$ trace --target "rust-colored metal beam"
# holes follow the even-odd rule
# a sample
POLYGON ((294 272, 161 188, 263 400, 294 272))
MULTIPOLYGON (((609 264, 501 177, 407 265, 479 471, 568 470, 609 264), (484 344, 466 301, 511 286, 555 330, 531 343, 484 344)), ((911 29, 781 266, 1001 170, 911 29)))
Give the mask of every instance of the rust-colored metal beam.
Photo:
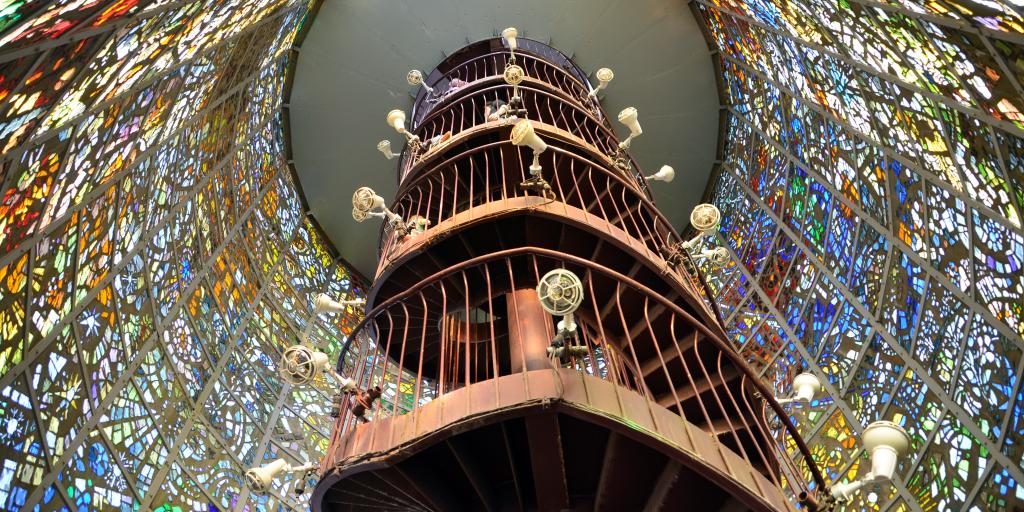
POLYGON ((665 464, 653 489, 644 507, 644 512, 657 512, 664 509, 669 504, 667 500, 670 492, 677 483, 682 469, 682 465, 674 459, 669 459, 665 464))
POLYGON ((537 502, 539 510, 551 511, 569 508, 569 499, 561 441, 561 435, 557 417, 552 411, 546 413, 530 415, 525 418, 537 502))
POLYGON ((497 510, 500 508, 494 492, 490 484, 483 475, 483 471, 472 449, 462 446, 462 442, 458 438, 446 439, 446 443, 459 465, 463 471, 484 507, 489 512, 497 510))

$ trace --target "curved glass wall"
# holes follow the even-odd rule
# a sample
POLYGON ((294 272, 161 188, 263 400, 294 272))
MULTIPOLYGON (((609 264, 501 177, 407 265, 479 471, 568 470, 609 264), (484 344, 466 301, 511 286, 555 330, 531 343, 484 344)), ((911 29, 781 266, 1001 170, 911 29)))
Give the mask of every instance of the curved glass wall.
MULTIPOLYGON (((7 509, 116 508, 278 508, 282 495, 250 501, 238 478, 242 468, 278 454, 301 460, 325 446, 327 393, 286 388, 275 378, 275 353, 297 339, 309 318, 309 294, 325 291, 339 297, 357 292, 304 213, 284 155, 280 111, 290 47, 313 2, 201 0, 196 2, 18 0, 0 10, 0 381, 0 506, 7 509)), ((802 364, 828 377, 831 398, 799 420, 830 477, 852 480, 867 470, 856 450, 859 429, 876 418, 894 418, 911 431, 915 450, 892 489, 865 493, 856 508, 887 510, 1010 510, 1024 502, 1024 391, 1021 384, 1024 325, 1024 229, 1024 126, 1022 82, 1024 8, 1010 0, 694 1, 722 74, 729 133, 714 200, 725 214, 722 231, 741 263, 712 278, 735 341, 781 391, 802 364)), ((315 332, 334 350, 353 318, 323 318, 315 332)))

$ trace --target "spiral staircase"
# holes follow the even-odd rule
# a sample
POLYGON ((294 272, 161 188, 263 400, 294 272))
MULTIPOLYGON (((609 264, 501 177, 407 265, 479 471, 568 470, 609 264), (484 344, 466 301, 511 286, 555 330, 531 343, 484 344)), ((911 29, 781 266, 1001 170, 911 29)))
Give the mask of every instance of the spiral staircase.
MULTIPOLYGON (((420 77, 424 85, 408 118, 394 114, 388 122, 407 132, 408 142, 398 159, 399 192, 387 205, 370 191, 356 196, 353 215, 360 221, 383 218, 374 283, 368 293, 365 320, 358 325, 336 368, 361 389, 382 389, 383 398, 354 412, 358 400, 340 400, 334 431, 312 499, 313 510, 789 510, 824 484, 798 433, 770 391, 732 349, 692 260, 691 248, 654 206, 642 173, 623 147, 585 74, 568 57, 546 44, 518 37, 513 52, 507 37, 469 44, 420 77)), ((636 121, 635 111, 618 117, 636 121)))

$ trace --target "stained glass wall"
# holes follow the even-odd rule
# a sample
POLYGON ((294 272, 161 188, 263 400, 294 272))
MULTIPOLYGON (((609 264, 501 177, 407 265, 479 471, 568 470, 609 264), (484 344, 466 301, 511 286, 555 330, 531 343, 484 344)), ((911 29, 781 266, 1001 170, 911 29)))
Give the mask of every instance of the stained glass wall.
POLYGON ((800 0, 694 0, 695 11, 702 19, 722 73, 728 137, 714 196, 724 215, 721 231, 738 264, 714 276, 729 329, 749 360, 785 393, 791 378, 805 367, 826 380, 828 397, 793 415, 832 481, 854 480, 871 469, 865 455, 857 450, 862 427, 878 419, 893 419, 910 431, 913 446, 893 486, 875 486, 860 494, 850 510, 1024 510, 1024 392, 1021 383, 1024 341, 1024 235, 1020 215, 1024 202, 1024 5, 1015 0, 800 0))
MULTIPOLYGON (((242 489, 241 470, 279 456, 297 462, 317 457, 329 436, 329 383, 295 390, 275 378, 277 353, 307 330, 311 294, 325 292, 342 299, 360 293, 306 218, 283 152, 280 106, 291 44, 308 17, 308 0, 17 0, 0 3, 0 375, 0 509, 263 510, 303 508, 294 497, 278 491, 258 499, 242 489)), ((914 446, 894 485, 869 488, 851 510, 1014 510, 1024 506, 1024 340, 1024 233, 1020 221, 1024 200, 1024 6, 1016 0, 800 0, 693 0, 721 68, 728 137, 714 198, 725 214, 721 234, 740 263, 712 276, 730 330, 743 352, 783 394, 791 377, 805 367, 826 379, 828 396, 793 414, 832 480, 853 480, 867 471, 865 455, 857 450, 859 432, 873 419, 895 419, 911 432, 914 446)), ((312 340, 333 355, 356 319, 355 314, 319 320, 310 330, 312 340)))
MULTIPOLYGON (((142 0, 97 1, 25 0, 0 3, 0 144, 3 148, 0 208, 0 510, 268 510, 304 508, 283 489, 258 500, 243 489, 242 471, 265 460, 283 456, 295 463, 319 457, 330 433, 328 383, 296 390, 276 379, 277 352, 296 341, 309 322, 311 295, 324 291, 340 299, 359 293, 306 218, 283 153, 280 111, 288 51, 311 6, 306 0, 192 1, 142 0)), ((355 319, 353 315, 319 319, 310 338, 335 354, 355 319)))

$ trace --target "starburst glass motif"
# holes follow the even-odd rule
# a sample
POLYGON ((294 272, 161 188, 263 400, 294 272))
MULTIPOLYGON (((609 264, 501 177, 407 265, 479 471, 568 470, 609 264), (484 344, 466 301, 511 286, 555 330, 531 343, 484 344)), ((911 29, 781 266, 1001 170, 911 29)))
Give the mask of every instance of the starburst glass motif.
POLYGON ((744 352, 752 350, 780 390, 788 390, 793 361, 827 377, 831 404, 824 404, 825 424, 808 421, 806 437, 831 481, 852 481, 870 469, 852 441, 869 421, 893 418, 912 434, 914 451, 901 465, 893 487, 874 489, 850 505, 854 510, 1015 510, 1024 507, 1020 395, 1024 345, 1024 237, 1021 214, 1024 196, 1020 150, 1024 134, 1024 92, 1019 64, 1024 53, 1021 8, 1011 2, 956 0, 937 2, 697 0, 696 11, 719 53, 727 102, 726 151, 714 198, 724 213, 720 233, 741 259, 742 277, 715 279, 722 310, 730 313, 728 329, 744 352), (767 336, 753 329, 771 325, 767 336))
MULTIPOLYGON (((332 391, 326 379, 311 388, 289 388, 276 377, 280 351, 294 343, 310 319, 310 296, 323 291, 339 299, 362 294, 307 220, 284 158, 279 112, 290 47, 313 2, 302 0, 236 0, 91 2, 15 0, 0 11, 0 508, 160 510, 277 510, 291 496, 250 497, 238 477, 244 468, 275 458, 314 459, 327 443, 331 425, 323 416, 332 391)), ((720 232, 738 258, 709 278, 738 349, 781 393, 804 365, 827 377, 829 396, 800 423, 823 470, 832 481, 853 480, 868 470, 855 438, 867 421, 892 418, 910 431, 914 452, 901 467, 894 487, 865 493, 851 510, 1016 510, 1024 505, 1024 340, 1024 71, 1024 21, 1019 3, 1001 0, 875 1, 696 0, 693 5, 720 60, 727 122, 721 177, 714 185, 714 202, 722 212, 720 232)), ((310 335, 329 354, 338 354, 358 317, 320 318, 310 335)), ((384 410, 404 410, 412 396, 405 378, 388 375, 384 410)))
MULTIPOLYGON (((316 461, 330 434, 329 423, 303 433, 307 442, 281 449, 275 445, 289 418, 323 415, 324 399, 297 400, 276 374, 280 350, 296 342, 311 313, 310 294, 324 292, 340 298, 359 293, 304 216, 283 153, 279 109, 289 49, 312 4, 296 0, 170 2, 147 0, 108 2, 24 1, 0 7, 0 286, 0 509, 227 510, 248 503, 266 511, 295 505, 289 493, 249 500, 240 476, 244 470, 270 456, 316 461)), ((355 320, 343 317, 319 322, 318 337, 336 353, 355 320)), ((322 396, 331 392, 325 380, 304 391, 322 396)))

